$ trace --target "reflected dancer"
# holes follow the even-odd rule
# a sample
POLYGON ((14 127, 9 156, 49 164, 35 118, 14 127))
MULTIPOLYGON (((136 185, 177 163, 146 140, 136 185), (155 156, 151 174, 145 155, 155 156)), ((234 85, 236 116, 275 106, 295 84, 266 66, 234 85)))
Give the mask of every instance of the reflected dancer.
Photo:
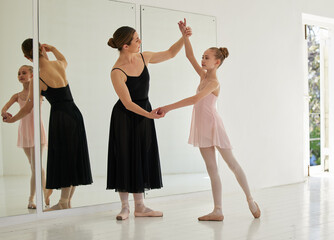
MULTIPOLYGON (((26 116, 21 119, 19 124, 18 131, 18 135, 17 146, 23 149, 28 159, 30 166, 31 170, 30 187, 30 194, 28 202, 28 209, 37 209, 34 201, 36 189, 35 180, 35 168, 34 135, 34 115, 32 109, 26 116)), ((33 67, 28 65, 24 65, 19 68, 18 73, 18 81, 23 85, 23 90, 19 92, 14 94, 2 109, 1 114, 5 122, 12 115, 7 112, 11 106, 15 103, 19 104, 20 108, 23 108, 28 97, 29 93, 29 86, 32 81, 33 77, 33 67)), ((46 206, 50 205, 49 204, 49 197, 53 191, 45 189, 45 172, 42 167, 42 186, 44 193, 44 197, 46 206)), ((41 156, 43 150, 47 147, 47 143, 44 125, 41 118, 41 156)), ((42 96, 40 99, 40 104, 42 104, 42 96)))
MULTIPOLYGON (((47 171, 46 188, 51 189, 61 189, 61 197, 58 203, 46 211, 66 209, 71 205, 70 201, 73 194, 75 186, 91 184, 92 180, 85 129, 83 119, 81 113, 75 104, 73 100, 67 79, 65 70, 67 66, 67 62, 65 58, 54 46, 43 44, 39 49, 39 62, 41 95, 45 96, 51 105, 49 125, 49 142, 47 166, 47 171), (50 61, 47 56, 47 52, 51 52, 55 57, 56 61, 50 61)), ((33 106, 33 88, 31 83, 28 99, 24 107, 13 117, 8 116, 6 122, 14 122, 20 119, 30 112, 33 106)), ((22 44, 22 50, 26 58, 33 62, 33 39, 26 39, 22 44)))

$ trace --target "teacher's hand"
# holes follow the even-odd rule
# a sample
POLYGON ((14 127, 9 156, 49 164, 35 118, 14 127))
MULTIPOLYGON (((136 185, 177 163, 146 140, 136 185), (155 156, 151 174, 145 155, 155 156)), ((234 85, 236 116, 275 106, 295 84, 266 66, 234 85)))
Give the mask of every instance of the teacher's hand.
POLYGON ((152 110, 149 114, 148 118, 153 119, 158 119, 164 117, 164 113, 163 115, 159 114, 156 114, 158 113, 154 111, 156 110, 152 110))

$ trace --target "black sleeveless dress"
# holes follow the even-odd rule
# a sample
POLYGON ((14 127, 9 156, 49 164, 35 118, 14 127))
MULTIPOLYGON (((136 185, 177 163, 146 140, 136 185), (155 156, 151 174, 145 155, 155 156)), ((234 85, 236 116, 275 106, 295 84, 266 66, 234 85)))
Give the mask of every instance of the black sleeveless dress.
MULTIPOLYGON (((160 162, 155 127, 153 119, 146 118, 131 111, 127 110, 119 99, 114 106, 112 111, 110 127, 108 156, 107 189, 114 189, 119 192, 140 193, 144 192, 145 190, 161 188, 162 184, 160 162)), ((149 73, 144 61, 144 68, 141 74, 137 77, 129 76, 122 70, 116 67, 112 70, 118 69, 126 75, 127 79, 126 84, 128 88, 132 101, 149 112, 152 110, 151 105, 148 99, 149 83, 149 73)))
POLYGON ((40 80, 48 86, 47 91, 41 91, 41 94, 46 97, 51 105, 49 124, 49 129, 48 144, 46 186, 47 189, 57 189, 66 187, 91 184, 92 180, 87 141, 83 118, 80 111, 73 101, 69 86, 58 88, 53 88, 49 86, 41 79, 40 80))

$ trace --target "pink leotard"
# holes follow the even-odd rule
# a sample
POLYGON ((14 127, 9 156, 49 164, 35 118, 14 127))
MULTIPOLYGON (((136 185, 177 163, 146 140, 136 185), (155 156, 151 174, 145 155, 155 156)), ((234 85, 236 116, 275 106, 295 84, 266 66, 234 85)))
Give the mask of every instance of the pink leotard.
MULTIPOLYGON (((23 148, 35 147, 34 146, 34 118, 33 109, 30 113, 20 120, 18 131, 18 137, 17 146, 23 148)), ((41 120, 41 145, 46 148, 47 144, 46 135, 43 122, 41 120)), ((18 95, 18 102, 21 108, 24 106, 26 101, 22 100, 18 95)))
POLYGON ((217 96, 212 93, 202 99, 194 105, 193 109, 191 126, 189 139, 188 143, 193 145, 196 147, 206 147, 217 146, 221 148, 228 149, 232 148, 228 137, 225 130, 222 120, 217 112, 216 107, 217 96))

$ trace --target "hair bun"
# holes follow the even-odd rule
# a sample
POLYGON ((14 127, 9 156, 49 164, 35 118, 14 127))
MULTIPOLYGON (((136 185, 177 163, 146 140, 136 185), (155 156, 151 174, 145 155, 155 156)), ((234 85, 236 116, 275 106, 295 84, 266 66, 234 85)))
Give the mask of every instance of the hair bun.
POLYGON ((115 43, 113 38, 111 38, 109 39, 107 44, 111 47, 113 48, 117 48, 117 47, 115 43))
POLYGON ((219 49, 221 52, 224 58, 224 59, 228 57, 229 56, 229 52, 227 48, 223 47, 225 48, 220 47, 219 49))

